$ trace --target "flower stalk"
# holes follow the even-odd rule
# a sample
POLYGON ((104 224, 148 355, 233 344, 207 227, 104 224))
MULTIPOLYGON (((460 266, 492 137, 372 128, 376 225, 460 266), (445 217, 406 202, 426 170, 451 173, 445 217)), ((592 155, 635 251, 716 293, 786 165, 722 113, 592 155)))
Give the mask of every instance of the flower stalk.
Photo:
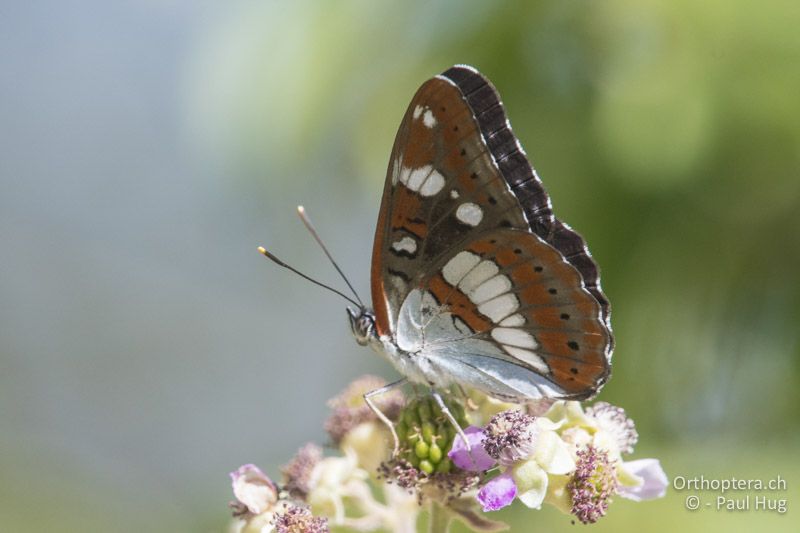
POLYGON ((440 504, 436 502, 431 502, 429 513, 429 527, 428 529, 429 533, 448 533, 452 519, 451 513, 440 504))

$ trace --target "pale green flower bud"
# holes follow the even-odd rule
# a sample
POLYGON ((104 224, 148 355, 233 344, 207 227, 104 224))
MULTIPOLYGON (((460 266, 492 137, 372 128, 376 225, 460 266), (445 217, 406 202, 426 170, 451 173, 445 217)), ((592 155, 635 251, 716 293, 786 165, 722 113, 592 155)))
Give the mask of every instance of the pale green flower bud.
MULTIPOLYGON (((400 412, 400 420, 396 427, 401 446, 400 457, 422 472, 429 475, 449 472, 452 468, 452 463, 447 454, 457 433, 455 428, 450 423, 432 397, 414 399, 400 412)), ((465 414, 462 405, 448 399, 446 403, 454 417, 461 425, 466 426, 465 414)))

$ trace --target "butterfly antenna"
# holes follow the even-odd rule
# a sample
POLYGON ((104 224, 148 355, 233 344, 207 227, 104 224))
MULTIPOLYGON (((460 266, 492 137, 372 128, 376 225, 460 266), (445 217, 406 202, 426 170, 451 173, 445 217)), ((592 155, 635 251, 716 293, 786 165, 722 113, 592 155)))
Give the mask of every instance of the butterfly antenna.
POLYGON ((282 261, 263 247, 258 247, 257 250, 268 259, 272 261, 278 265, 287 269, 307 280, 336 294, 337 294, 356 306, 363 307, 363 304, 354 300, 345 294, 321 282, 314 279, 282 261))
POLYGON ((298 206, 297 209, 298 214, 306 227, 320 246, 332 264, 348 286, 358 302, 360 308, 364 308, 364 305, 354 288, 334 259, 321 239, 305 210, 304 206, 298 206))

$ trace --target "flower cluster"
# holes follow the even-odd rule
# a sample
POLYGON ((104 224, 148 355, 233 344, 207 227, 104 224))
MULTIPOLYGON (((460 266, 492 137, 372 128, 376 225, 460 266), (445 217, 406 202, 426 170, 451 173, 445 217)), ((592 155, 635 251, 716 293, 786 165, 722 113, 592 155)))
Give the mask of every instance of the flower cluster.
POLYGON ((498 401, 471 390, 435 400, 428 394, 416 394, 408 399, 396 390, 375 398, 377 407, 392 421, 399 442, 395 443, 392 433, 364 402, 363 395, 386 384, 379 378, 365 376, 355 381, 329 403, 332 413, 324 426, 339 454, 326 456, 320 446, 306 443, 281 470, 281 483, 275 483, 254 465, 245 465, 231 474, 236 501, 231 504, 235 518, 230 530, 239 533, 325 532, 331 525, 358 531, 390 530, 402 533, 414 532, 420 511, 430 511, 431 531, 445 531, 451 519, 458 519, 475 531, 495 531, 507 527, 485 513, 506 507, 518 499, 525 507, 537 509, 547 502, 584 523, 594 523, 605 514, 614 495, 639 501, 663 496, 668 481, 657 459, 624 460, 622 456, 631 454, 639 436, 623 409, 600 401, 585 409, 578 402, 546 401, 522 406, 498 401))
POLYGON ((633 423, 621 408, 600 401, 584 411, 579 402, 555 402, 538 417, 519 409, 506 410, 494 415, 483 428, 472 426, 468 429, 471 450, 457 441, 448 454, 459 469, 488 473, 494 469, 498 473, 487 480, 479 489, 477 497, 484 511, 494 511, 509 505, 516 499, 529 508, 537 509, 546 502, 574 515, 583 523, 593 523, 605 514, 614 495, 638 501, 664 496, 668 479, 655 458, 624 462, 622 455, 631 453, 638 439, 633 423))

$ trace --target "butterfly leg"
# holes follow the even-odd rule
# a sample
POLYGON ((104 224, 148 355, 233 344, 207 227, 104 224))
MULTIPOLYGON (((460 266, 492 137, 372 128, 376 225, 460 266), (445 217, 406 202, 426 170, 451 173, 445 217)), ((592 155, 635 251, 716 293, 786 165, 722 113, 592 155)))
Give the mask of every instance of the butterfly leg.
POLYGON ((392 435, 394 443, 393 452, 393 457, 397 456, 399 452, 399 438, 396 432, 394 425, 390 419, 373 403, 372 398, 388 392, 393 389, 404 384, 406 382, 406 378, 404 378, 367 393, 363 396, 366 403, 373 412, 389 429, 392 435))
POLYGON ((442 412, 456 429, 458 433, 465 445, 468 452, 471 452, 471 447, 467 438, 462 429, 456 420, 438 392, 432 391, 431 393, 434 399, 437 403, 442 412))

